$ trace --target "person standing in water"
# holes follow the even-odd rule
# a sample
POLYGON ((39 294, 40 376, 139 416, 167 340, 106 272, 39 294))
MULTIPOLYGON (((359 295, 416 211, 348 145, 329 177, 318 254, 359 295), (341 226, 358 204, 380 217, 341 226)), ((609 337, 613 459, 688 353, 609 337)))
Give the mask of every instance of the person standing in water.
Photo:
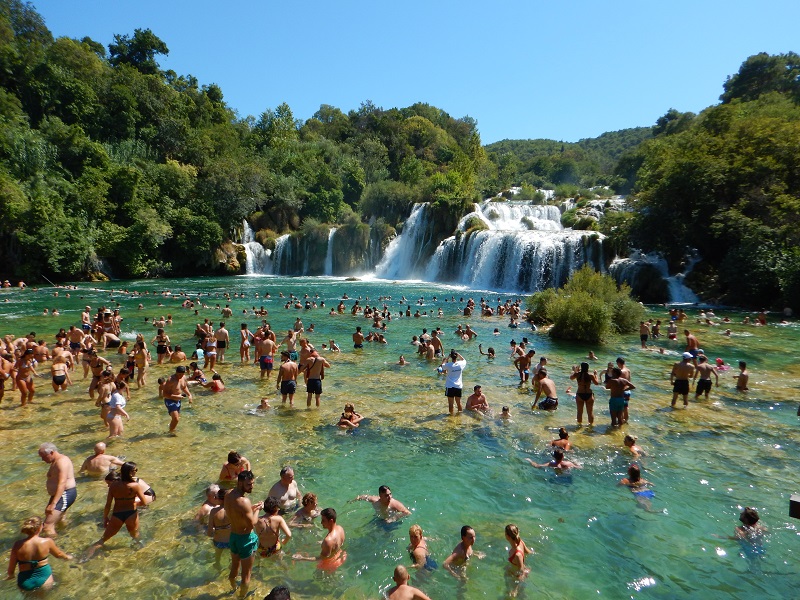
POLYGON ((8 579, 13 578, 14 572, 18 565, 17 585, 21 591, 26 592, 38 590, 49 590, 55 584, 48 558, 51 554, 57 558, 71 560, 73 556, 60 550, 52 539, 40 536, 44 525, 40 517, 30 517, 24 521, 21 531, 27 538, 13 543, 8 568, 8 579))
POLYGON ((242 471, 237 477, 237 487, 225 496, 223 505, 227 516, 231 523, 231 531, 229 541, 232 560, 229 581, 233 592, 237 590, 236 579, 241 567, 241 585, 239 589, 239 594, 241 598, 247 597, 255 555, 258 545, 258 537, 254 531, 255 526, 258 521, 258 512, 263 505, 263 501, 252 504, 246 495, 253 491, 254 477, 252 471, 242 471))
POLYGON ((446 375, 446 396, 448 400, 449 414, 454 415, 453 407, 455 401, 459 414, 462 410, 461 400, 463 384, 462 377, 463 370, 466 366, 466 360, 452 348, 449 355, 450 363, 445 360, 441 363, 440 368, 446 375))
POLYGON ((577 424, 582 427, 583 412, 585 406, 589 424, 592 425, 594 421, 593 407, 594 403, 594 394, 591 388, 592 384, 599 385, 599 380, 597 376, 597 370, 594 370, 592 374, 589 373, 589 363, 583 362, 579 367, 574 367, 569 379, 577 381, 578 386, 576 394, 577 414, 577 424))

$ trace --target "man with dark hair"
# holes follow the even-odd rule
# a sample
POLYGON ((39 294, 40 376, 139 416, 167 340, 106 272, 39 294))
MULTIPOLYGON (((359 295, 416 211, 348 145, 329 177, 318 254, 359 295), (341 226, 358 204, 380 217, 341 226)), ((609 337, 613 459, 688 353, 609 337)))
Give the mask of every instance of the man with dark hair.
POLYGON ((474 554, 479 558, 484 557, 480 554, 474 553, 473 546, 475 542, 476 538, 475 530, 469 525, 463 525, 460 532, 461 540, 456 546, 449 557, 444 561, 443 565, 455 578, 467 578, 463 568, 456 571, 454 567, 464 567, 469 559, 474 554))
POLYGON ((313 557, 303 554, 298 553, 293 556, 293 560, 318 561, 318 569, 329 571, 334 571, 345 562, 347 556, 346 552, 342 550, 342 546, 345 540, 345 533, 343 528, 336 523, 337 515, 335 509, 331 508, 325 508, 320 512, 322 526, 329 531, 321 543, 321 549, 319 557, 313 557))
POLYGON ((388 522, 397 520, 398 517, 410 515, 411 513, 400 501, 392 497, 391 489, 384 484, 379 487, 379 496, 364 495, 360 495, 355 498, 356 501, 364 500, 372 503, 375 510, 380 516, 388 522))
POLYGON ((276 587, 272 589, 268 595, 263 600, 291 600, 290 591, 288 587, 282 585, 276 587))
POLYGON ((462 373, 466 365, 466 360, 458 353, 452 349, 449 355, 450 363, 445 359, 440 366, 446 374, 446 396, 448 400, 449 413, 453 416, 453 406, 455 401, 459 414, 462 410, 461 402, 463 383, 462 378, 462 373))
POLYGON ((254 476, 252 471, 246 470, 238 474, 237 487, 225 496, 224 503, 224 509, 231 522, 230 547, 232 558, 231 568, 229 579, 232 590, 236 591, 236 578, 241 564, 241 578, 240 597, 244 598, 247 594, 259 538, 253 530, 258 520, 258 512, 263 505, 263 501, 252 505, 246 494, 252 493, 254 482, 254 476))

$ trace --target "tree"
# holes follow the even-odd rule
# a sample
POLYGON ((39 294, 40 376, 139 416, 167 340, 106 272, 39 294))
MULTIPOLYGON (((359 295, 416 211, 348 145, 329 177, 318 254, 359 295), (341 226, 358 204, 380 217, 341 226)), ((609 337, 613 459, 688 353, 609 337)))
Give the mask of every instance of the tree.
POLYGON ((796 102, 800 102, 800 55, 793 52, 773 56, 763 52, 756 55, 750 56, 741 66, 738 72, 727 79, 723 86, 724 91, 720 98, 723 103, 729 103, 736 99, 744 101, 751 101, 768 92, 776 92, 792 94, 796 102))
POLYGON ((148 28, 144 30, 136 28, 132 37, 125 35, 114 35, 114 41, 109 46, 109 61, 112 66, 118 66, 124 64, 132 66, 144 74, 155 75, 160 74, 160 67, 154 57, 159 54, 168 55, 169 51, 167 45, 148 28))

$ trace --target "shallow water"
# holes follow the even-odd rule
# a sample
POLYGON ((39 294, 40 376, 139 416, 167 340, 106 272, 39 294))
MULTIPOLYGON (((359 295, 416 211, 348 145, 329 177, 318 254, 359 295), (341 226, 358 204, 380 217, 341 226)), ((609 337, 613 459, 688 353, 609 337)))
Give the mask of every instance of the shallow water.
MULTIPOLYGON (((273 382, 259 382, 257 367, 239 365, 237 343, 228 353, 228 363, 218 367, 228 389, 221 395, 195 389, 194 407, 184 406, 177 438, 165 435, 169 420, 154 381, 174 368, 152 365, 145 390, 133 389, 124 439, 109 443, 109 452, 138 462, 140 474, 158 492, 158 500, 141 515, 144 548, 136 551, 123 531, 88 563, 51 561, 58 585, 51 598, 124 597, 134 591, 143 598, 216 598, 227 594, 227 573, 214 568, 212 543, 199 533, 191 518, 231 448, 250 458, 257 477, 253 498, 261 501, 284 464, 292 464, 302 492, 315 491, 322 507, 334 506, 347 533, 348 562, 334 574, 322 576, 310 563, 259 559, 253 573, 257 599, 275 585, 287 583, 298 598, 376 598, 390 585, 394 565, 407 563, 408 526, 419 522, 440 565, 457 542, 460 525, 469 524, 477 530, 477 547, 487 558, 471 561, 466 582, 458 582, 443 569, 416 575, 413 582, 433 598, 506 598, 506 523, 516 523, 535 554, 527 560, 532 570, 518 597, 557 598, 789 598, 797 593, 797 524, 788 517, 789 495, 798 491, 800 437, 796 414, 800 367, 797 325, 760 328, 732 325, 735 335, 727 339, 718 328, 690 325, 710 357, 749 362, 751 392, 736 394, 731 373, 722 374, 709 402, 691 403, 689 410, 670 411, 669 370, 677 357, 639 350, 638 334, 598 347, 553 342, 545 335, 507 328, 501 318, 460 317, 461 298, 498 295, 417 283, 309 278, 242 277, 127 282, 127 290, 212 292, 199 316, 179 307, 182 299, 108 292, 113 284, 53 295, 53 289, 0 291, 0 334, 35 332, 51 342, 57 329, 79 322, 82 306, 120 302, 126 340, 141 330, 149 341, 156 332, 143 318, 171 313, 176 321, 167 334, 186 349, 193 347, 193 326, 204 318, 219 322, 215 293, 245 291, 249 298, 233 299, 228 328, 234 337, 242 321, 254 328, 262 319, 240 311, 264 304, 276 332, 291 327, 297 315, 318 329, 308 336, 317 347, 335 337, 344 352, 325 355, 333 366, 326 374, 321 409, 306 410, 303 385, 299 386, 295 409, 277 408, 262 415, 251 409, 263 395, 279 406, 273 382), (605 391, 598 392, 595 428, 575 428, 574 400, 561 392, 559 411, 549 414, 529 409, 532 397, 508 361, 509 340, 528 336, 562 392, 567 387, 569 370, 593 348, 599 370, 619 355, 626 356, 636 386, 626 427, 610 429, 605 391), (436 364, 415 358, 410 336, 439 326, 445 331, 445 348, 454 347, 468 359, 464 389, 480 382, 492 408, 511 405, 512 422, 465 415, 449 418, 436 364), (403 294, 412 302, 424 295, 424 310, 443 308, 445 317, 394 318, 388 326, 388 346, 369 344, 355 352, 349 339, 357 324, 369 331, 370 321, 349 315, 327 315, 343 293, 371 298, 391 294, 394 313, 403 294), (639 461, 656 492, 651 513, 640 509, 627 488, 616 486, 631 460, 621 450, 624 433, 634 433, 649 455, 639 461), (525 458, 546 462, 549 442, 562 424, 569 427, 575 449, 570 457, 585 466, 567 482, 528 465, 525 458), (377 522, 369 505, 351 500, 385 483, 415 513, 394 526, 377 522), (743 506, 756 506, 770 531, 762 553, 713 535, 731 535, 743 506), (328 308, 309 311, 284 308, 277 292, 319 295, 328 308), (369 420, 355 432, 341 432, 334 424, 347 400, 369 420), (451 332, 468 321, 485 347, 494 346, 499 356, 492 362, 478 354, 478 342, 461 342, 451 332), (60 317, 41 316, 42 308, 59 307, 60 317), (395 364, 401 352, 411 361, 404 368, 395 364), (252 298, 255 292, 273 294, 272 300, 252 298)), ((105 432, 79 372, 70 391, 55 396, 46 378, 38 379, 34 406, 20 408, 17 394, 9 391, 0 407, 0 465, 8 494, 0 495, 0 546, 9 549, 25 516, 40 514, 47 500, 44 484, 46 468, 35 453, 40 443, 51 440, 79 466, 105 432)), ((99 536, 106 485, 82 477, 77 500, 57 544, 77 555, 99 536)), ((322 531, 296 531, 287 551, 317 553, 322 531)), ((658 344, 669 350, 682 350, 682 345, 662 339, 658 344)), ((22 597, 8 581, 1 596, 22 597)), ((112 354, 116 369, 123 360, 112 354)))

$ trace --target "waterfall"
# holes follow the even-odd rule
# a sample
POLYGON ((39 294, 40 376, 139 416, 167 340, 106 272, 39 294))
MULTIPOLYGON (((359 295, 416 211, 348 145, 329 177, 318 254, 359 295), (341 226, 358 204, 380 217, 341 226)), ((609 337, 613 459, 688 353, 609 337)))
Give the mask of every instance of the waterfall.
POLYGON ((271 252, 264 249, 262 245, 255 240, 254 233, 246 219, 243 222, 242 243, 245 249, 246 255, 246 274, 272 274, 272 267, 271 252))
POLYGON ((329 276, 333 276, 333 239, 336 232, 338 228, 333 227, 329 231, 326 255, 325 259, 324 268, 324 275, 329 276))
POLYGON ((289 267, 291 263, 291 246, 289 233, 279 237, 276 241, 275 249, 273 253, 273 272, 278 275, 289 274, 289 267))
POLYGON ((421 267, 420 263, 424 246, 431 241, 425 237, 430 235, 427 221, 424 217, 428 207, 428 203, 421 203, 415 205, 403 228, 402 233, 389 243, 383 258, 376 267, 376 274, 380 277, 391 279, 409 279, 420 274, 421 267))
POLYGON ((628 258, 615 258, 608 270, 619 283, 624 282, 636 289, 637 280, 643 268, 649 267, 655 270, 666 282, 670 303, 682 303, 691 304, 699 302, 698 298, 683 282, 685 276, 692 268, 698 259, 694 257, 690 259, 683 273, 669 276, 667 261, 657 253, 644 254, 635 250, 628 258))

